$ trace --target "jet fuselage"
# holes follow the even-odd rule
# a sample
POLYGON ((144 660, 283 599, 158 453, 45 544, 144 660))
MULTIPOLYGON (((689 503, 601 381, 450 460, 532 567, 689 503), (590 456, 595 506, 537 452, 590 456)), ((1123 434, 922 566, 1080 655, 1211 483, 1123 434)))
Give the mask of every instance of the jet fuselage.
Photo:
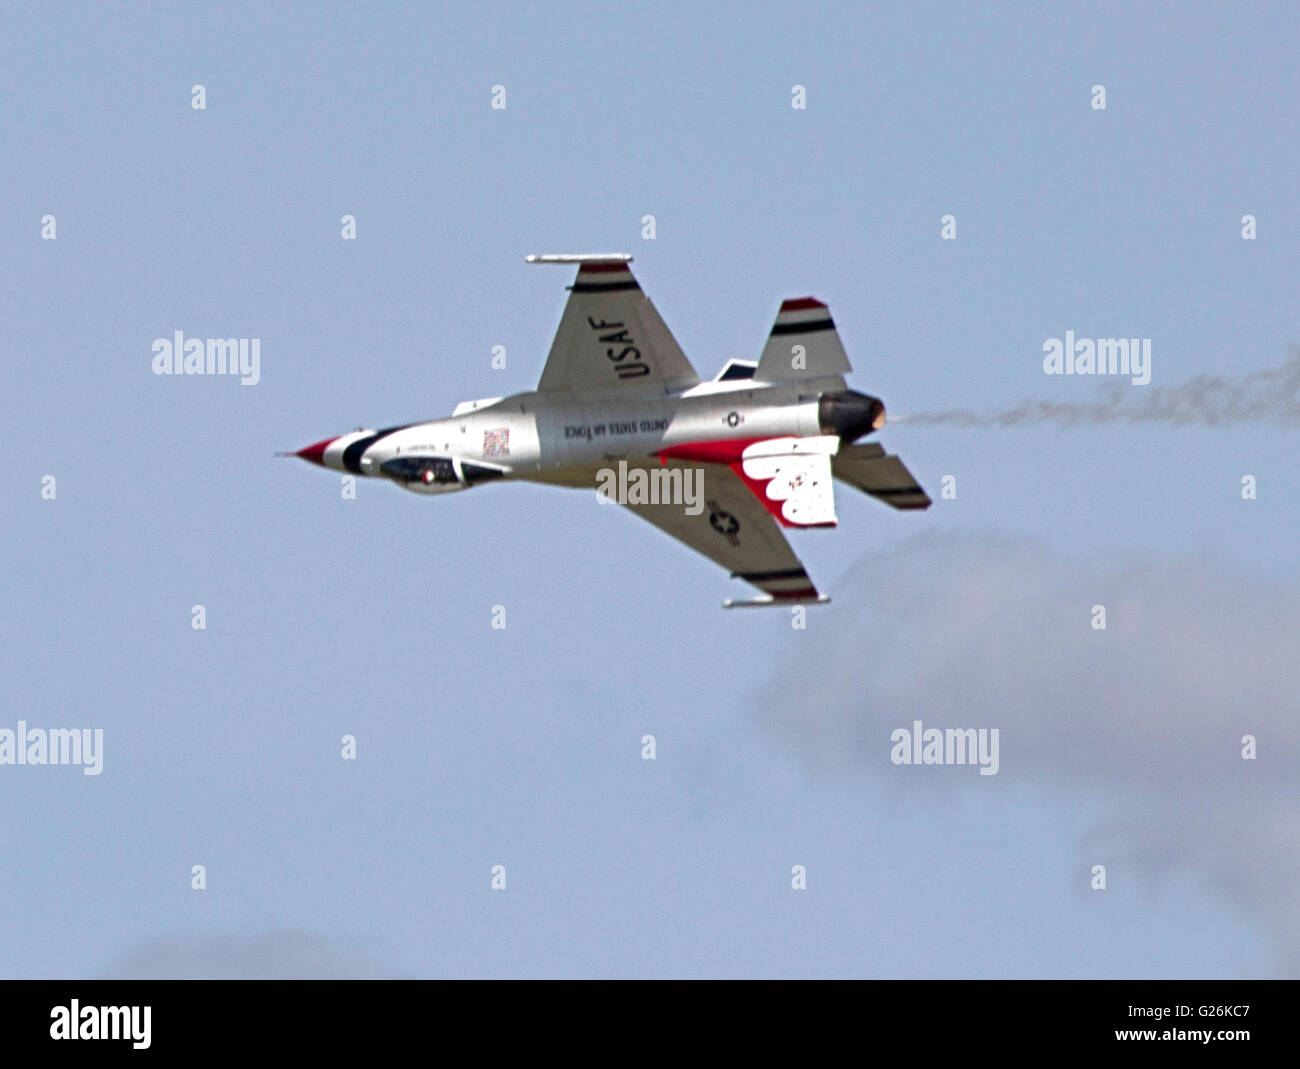
POLYGON ((533 392, 461 405, 452 417, 381 430, 361 430, 309 446, 298 454, 332 469, 364 476, 388 478, 415 492, 434 493, 465 488, 484 481, 509 478, 572 486, 593 486, 594 472, 620 460, 639 461, 665 455, 728 457, 727 443, 743 443, 759 439, 836 435, 848 442, 884 424, 884 407, 878 400, 843 388, 838 380, 767 384, 744 380, 708 382, 663 398, 620 398, 618 389, 571 399, 533 392))

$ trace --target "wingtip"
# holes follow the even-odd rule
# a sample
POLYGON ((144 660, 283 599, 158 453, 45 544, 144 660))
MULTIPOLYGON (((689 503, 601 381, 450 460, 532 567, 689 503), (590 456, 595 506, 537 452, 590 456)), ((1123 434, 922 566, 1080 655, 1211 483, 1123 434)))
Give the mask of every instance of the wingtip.
POLYGON ((622 253, 582 253, 580 254, 528 254, 525 258, 527 263, 542 264, 627 264, 633 261, 633 255, 622 253))
POLYGON ((725 609, 752 607, 768 607, 776 605, 815 604, 830 604, 831 598, 827 595, 815 593, 809 596, 787 597, 778 597, 766 596, 749 599, 727 599, 721 605, 725 609))

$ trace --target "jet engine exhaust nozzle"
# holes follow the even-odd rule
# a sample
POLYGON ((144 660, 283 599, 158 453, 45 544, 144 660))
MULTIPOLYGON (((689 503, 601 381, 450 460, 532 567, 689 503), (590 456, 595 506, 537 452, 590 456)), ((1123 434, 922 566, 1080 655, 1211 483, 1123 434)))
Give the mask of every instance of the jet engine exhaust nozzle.
POLYGON ((819 404, 819 424, 823 434, 837 436, 847 442, 852 442, 869 433, 880 430, 886 423, 886 410, 882 400, 851 390, 826 393, 821 396, 819 404))

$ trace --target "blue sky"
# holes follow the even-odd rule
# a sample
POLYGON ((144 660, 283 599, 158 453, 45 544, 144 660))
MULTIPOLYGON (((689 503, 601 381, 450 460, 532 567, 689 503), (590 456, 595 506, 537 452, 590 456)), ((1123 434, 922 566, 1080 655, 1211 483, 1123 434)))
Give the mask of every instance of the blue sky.
POLYGON ((525 253, 620 249, 702 375, 759 352, 781 299, 813 293, 830 304, 862 388, 898 414, 1097 398, 1101 382, 1042 374, 1042 343, 1065 334, 1152 338, 1153 387, 1280 366, 1297 341, 1295 8, 1185 5, 742 5, 504 5, 10 7, 0 25, 0 316, 8 439, 0 726, 102 727, 105 771, 0 766, 0 899, 15 918, 0 946, 0 974, 44 977, 119 974, 502 976, 1269 976, 1300 968, 1297 815, 1294 639, 1300 631, 1294 426, 1039 426, 985 429, 898 423, 881 436, 933 493, 954 474, 959 496, 909 515, 841 490, 838 530, 801 533, 794 547, 833 602, 795 632, 785 612, 722 613, 733 583, 650 527, 578 493, 517 484, 428 501, 367 480, 345 501, 336 476, 271 454, 351 429, 438 417, 460 401, 533 387, 564 303, 565 271, 525 265, 525 253), (948 726, 1004 726, 999 775, 890 766, 888 732, 917 714, 948 726), (173 333, 261 338, 261 382, 153 376, 151 344, 173 333), (1086 620, 1095 601, 1113 615, 1100 650, 1086 620), (1245 732, 1261 736, 1257 766, 1238 756, 1245 732), (1109 890, 1088 890, 1096 863, 1108 865, 1109 890), (339 759, 342 735, 356 735, 358 760, 339 759), (808 867, 808 890, 790 889, 793 864, 808 867), (657 736, 657 760, 639 759, 644 733, 657 736), (356 216, 358 240, 340 240, 342 215, 356 216))

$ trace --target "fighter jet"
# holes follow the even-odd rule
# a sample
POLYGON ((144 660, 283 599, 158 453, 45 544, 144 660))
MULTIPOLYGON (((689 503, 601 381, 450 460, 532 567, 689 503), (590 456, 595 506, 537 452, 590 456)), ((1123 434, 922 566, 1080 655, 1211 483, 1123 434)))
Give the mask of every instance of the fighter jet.
POLYGON ((898 509, 925 509, 932 502, 900 460, 876 444, 858 441, 885 426, 886 408, 880 399, 849 389, 844 377, 852 369, 826 303, 811 297, 785 300, 758 361, 730 360, 712 381, 702 381, 629 268, 632 257, 624 254, 529 255, 528 262, 577 265, 577 272, 538 386, 532 392, 460 403, 449 418, 327 437, 294 454, 324 468, 387 480, 418 494, 442 494, 513 479, 596 491, 600 500, 617 502, 763 592, 760 598, 724 601, 724 607, 826 602, 784 536, 782 528, 835 527, 834 478, 898 509))

